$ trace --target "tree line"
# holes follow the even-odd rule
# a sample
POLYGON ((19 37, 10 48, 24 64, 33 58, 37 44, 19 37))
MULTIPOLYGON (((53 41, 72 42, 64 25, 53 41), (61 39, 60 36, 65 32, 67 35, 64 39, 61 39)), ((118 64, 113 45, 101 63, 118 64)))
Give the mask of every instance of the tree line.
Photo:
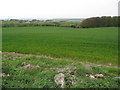
POLYGON ((44 22, 35 20, 29 21, 24 21, 26 20, 20 21, 22 20, 17 20, 3 21, 2 23, 2 27, 22 27, 37 26, 49 26, 64 27, 79 28, 87 28, 102 27, 119 27, 120 25, 120 16, 113 16, 115 17, 107 16, 104 16, 100 17, 96 17, 88 18, 84 20, 81 22, 73 22, 75 23, 71 22, 54 22, 48 21, 44 22))
POLYGON ((120 25, 120 16, 113 16, 115 17, 107 16, 104 16, 100 17, 94 17, 86 19, 83 21, 82 22, 80 25, 80 27, 84 28, 88 28, 101 27, 119 27, 120 25))

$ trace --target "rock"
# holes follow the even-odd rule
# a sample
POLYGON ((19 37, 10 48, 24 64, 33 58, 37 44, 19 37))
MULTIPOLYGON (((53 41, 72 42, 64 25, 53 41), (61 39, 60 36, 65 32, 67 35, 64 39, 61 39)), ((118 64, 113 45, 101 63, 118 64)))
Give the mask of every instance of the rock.
POLYGON ((0 77, 9 76, 11 75, 9 74, 6 75, 5 73, 0 73, 0 77))
POLYGON ((29 65, 25 62, 24 62, 19 65, 24 66, 29 65))
POLYGON ((109 63, 110 66, 113 64, 109 63))
POLYGON ((25 62, 24 62, 19 65, 30 70, 35 68, 39 68, 38 64, 37 66, 34 66, 25 62))
POLYGON ((102 74, 97 74, 93 76, 95 76, 95 78, 103 78, 105 76, 102 74))
POLYGON ((0 77, 5 76, 5 73, 0 73, 0 77))
POLYGON ((88 76, 91 78, 96 78, 92 75, 88 76))
POLYGON ((64 77, 65 77, 63 73, 59 73, 61 74, 57 74, 54 78, 54 80, 57 85, 61 85, 61 88, 65 88, 65 82, 64 77))
POLYGON ((10 74, 7 74, 7 76, 10 76, 10 74))
POLYGON ((94 78, 103 78, 105 76, 102 74, 86 74, 87 77, 94 78))
POLYGON ((32 69, 39 68, 39 66, 34 66, 30 65, 28 66, 27 64, 26 68, 30 70, 32 69))
POLYGON ((30 66, 32 65, 28 64, 23 66, 25 68, 31 67, 30 66))
POLYGON ((91 74, 87 74, 86 76, 91 78, 95 78, 95 76, 91 74))

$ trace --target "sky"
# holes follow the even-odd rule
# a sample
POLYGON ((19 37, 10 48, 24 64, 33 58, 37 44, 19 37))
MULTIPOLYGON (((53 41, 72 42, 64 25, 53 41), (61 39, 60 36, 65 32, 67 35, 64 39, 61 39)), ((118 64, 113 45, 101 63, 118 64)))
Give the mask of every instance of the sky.
POLYGON ((100 16, 117 16, 118 14, 118 4, 119 0, 1 0, 0 3, 0 19, 5 19, 9 18, 13 19, 30 18, 34 19, 51 18, 86 18, 100 16))

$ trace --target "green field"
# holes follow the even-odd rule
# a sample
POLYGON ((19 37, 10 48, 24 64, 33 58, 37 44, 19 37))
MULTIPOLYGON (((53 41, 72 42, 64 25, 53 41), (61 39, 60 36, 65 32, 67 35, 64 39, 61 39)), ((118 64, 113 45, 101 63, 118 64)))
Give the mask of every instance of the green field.
POLYGON ((118 28, 114 27, 94 28, 85 29, 79 28, 75 28, 55 27, 9 27, 7 28, 3 28, 3 51, 8 52, 26 53, 31 54, 39 55, 43 55, 60 58, 66 58, 74 60, 83 61, 85 61, 97 63, 111 63, 115 65, 117 64, 117 44, 118 28))
POLYGON ((54 79, 55 75, 62 73, 66 76, 64 77, 65 81, 65 88, 118 88, 118 87, 120 83, 116 77, 119 77, 118 66, 117 68, 118 60, 118 28, 116 27, 93 28, 79 28, 57 27, 47 27, 43 26, 45 27, 4 27, 2 31, 2 52, 3 50, 2 57, 2 73, 4 73, 2 77, 2 85, 3 89, 6 88, 59 88, 62 86, 55 84, 54 79), (102 78, 94 78, 86 77, 86 74, 102 74, 105 76, 102 78), (40 66, 37 68, 25 68, 25 66, 23 66, 23 63, 30 64, 30 66, 40 66))

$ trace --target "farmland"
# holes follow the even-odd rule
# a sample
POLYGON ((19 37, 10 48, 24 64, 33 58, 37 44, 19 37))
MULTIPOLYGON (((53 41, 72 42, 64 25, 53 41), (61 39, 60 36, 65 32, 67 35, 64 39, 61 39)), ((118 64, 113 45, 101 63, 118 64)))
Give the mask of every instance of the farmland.
POLYGON ((3 62, 2 60, 3 65, 2 69, 4 74, 3 77, 3 85, 2 83, 3 88, 60 88, 60 85, 57 85, 54 81, 54 76, 62 72, 65 76, 65 88, 118 88, 118 84, 120 84, 120 82, 115 78, 118 77, 118 68, 117 66, 118 62, 117 57, 118 59, 118 50, 118 38, 117 40, 118 34, 118 28, 116 27, 112 27, 90 28, 74 28, 66 27, 43 26, 39 27, 3 27, 2 34, 2 44, 3 58, 2 56, 3 62), (86 74, 101 74, 105 76, 102 78, 94 78, 86 77, 86 74), (27 64, 35 68, 24 68, 26 67, 22 64, 27 64))
POLYGON ((55 57, 60 58, 67 58, 80 61, 87 61, 97 63, 111 63, 115 65, 117 65, 117 28, 113 27, 105 28, 88 28, 90 29, 72 28, 54 27, 13 27, 9 28, 3 28, 3 51, 7 52, 11 52, 24 53, 38 55, 43 55, 55 57))

